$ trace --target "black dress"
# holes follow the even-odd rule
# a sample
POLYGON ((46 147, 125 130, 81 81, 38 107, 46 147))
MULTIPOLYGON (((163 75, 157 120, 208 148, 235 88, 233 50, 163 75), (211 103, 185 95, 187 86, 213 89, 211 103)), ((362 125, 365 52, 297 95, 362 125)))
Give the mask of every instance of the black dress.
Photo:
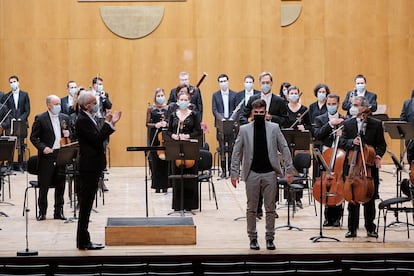
MULTIPOLYGON (((149 155, 149 160, 151 171, 151 177, 152 181, 151 188, 158 190, 165 190, 169 187, 168 180, 168 162, 161 159, 156 151, 151 151, 149 155)), ((167 115, 168 110, 167 105, 159 108, 154 105, 148 108, 147 115, 148 138, 147 143, 148 146, 159 146, 160 144, 158 133, 162 131, 161 127, 160 129, 155 128, 155 124, 165 119, 167 115), (154 136, 157 135, 157 137, 154 136)))
MULTIPOLYGON (((169 121, 168 135, 171 137, 172 134, 177 134, 177 127, 178 129, 178 133, 189 134, 191 139, 201 139, 201 128, 199 118, 196 111, 192 111, 185 119, 181 128, 179 125, 180 120, 175 112, 171 113, 169 121)), ((198 182, 196 178, 192 179, 184 179, 183 184, 184 189, 183 192, 183 209, 186 210, 198 209, 199 205, 198 182)), ((173 193, 172 208, 177 211, 181 209, 181 180, 173 180, 173 193)), ((183 168, 183 174, 197 174, 197 162, 195 162, 195 165, 190 168, 183 168)), ((173 174, 178 175, 181 173, 181 168, 176 166, 175 162, 173 160, 172 168, 173 174)))

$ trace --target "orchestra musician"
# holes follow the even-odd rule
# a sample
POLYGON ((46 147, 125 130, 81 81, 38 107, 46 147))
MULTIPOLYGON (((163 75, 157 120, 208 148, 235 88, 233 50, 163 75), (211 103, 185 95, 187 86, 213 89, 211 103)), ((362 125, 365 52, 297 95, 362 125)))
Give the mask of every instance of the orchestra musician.
MULTIPOLYGON (((363 145, 368 145, 373 147, 375 151, 375 163, 373 167, 371 167, 371 175, 373 179, 375 189, 374 196, 368 201, 363 204, 364 208, 364 214, 365 226, 368 237, 378 238, 378 234, 376 231, 376 226, 374 222, 375 216, 375 199, 379 198, 378 192, 379 186, 379 169, 381 166, 381 159, 385 152, 387 146, 384 137, 384 132, 382 122, 370 116, 370 105, 366 97, 357 96, 352 99, 352 108, 357 110, 356 117, 351 118, 344 121, 344 125, 339 145, 342 149, 346 150, 348 158, 350 158, 349 153, 352 150, 357 146, 358 148, 361 140, 363 145)), ((359 217, 360 203, 354 202, 348 202, 348 231, 345 236, 345 238, 352 238, 357 236, 357 232, 359 217)), ((344 175, 348 175, 349 169, 349 162, 345 162, 344 169, 344 175)))
MULTIPOLYGON (((167 128, 167 119, 168 107, 166 104, 166 99, 164 89, 160 88, 156 88, 154 96, 154 104, 148 107, 147 111, 146 124, 148 131, 148 146, 157 146, 161 145, 163 137, 162 136, 162 129, 167 128)), ((157 193, 161 192, 166 193, 168 188, 168 163, 165 159, 165 152, 150 151, 149 156, 151 171, 152 183, 151 187, 157 193)))
MULTIPOLYGON (((321 148, 319 149, 322 153, 327 149, 332 147, 336 137, 341 135, 341 130, 338 128, 343 124, 344 118, 338 111, 340 103, 340 97, 335 94, 328 94, 326 100, 326 108, 327 112, 315 118, 315 123, 313 131, 315 137, 321 144, 321 148)), ((341 218, 343 213, 343 204, 336 206, 325 206, 325 212, 324 210, 325 220, 323 226, 325 227, 330 226, 339 227, 341 218)), ((318 167, 314 172, 313 178, 320 177, 320 172, 318 167)))
MULTIPOLYGON (((265 120, 273 122, 279 124, 280 128, 287 127, 288 121, 287 110, 287 106, 284 99, 281 97, 272 93, 273 77, 270 72, 262 72, 259 76, 259 81, 261 88, 261 93, 251 96, 247 104, 244 108, 240 116, 240 125, 247 124, 251 115, 252 108, 252 104, 255 100, 260 99, 265 100, 266 104, 266 111, 265 120)), ((263 215, 262 204, 263 206, 263 196, 260 194, 257 213, 258 218, 261 218, 263 215)), ((275 211, 275 216, 278 217, 278 215, 275 211)))
POLYGON ((231 155, 235 139, 235 129, 233 125, 233 131, 229 134, 226 135, 219 129, 220 121, 228 120, 231 116, 236 107, 236 97, 237 93, 229 89, 229 80, 227 74, 220 74, 217 79, 221 89, 213 93, 212 98, 212 109, 215 120, 216 134, 216 138, 218 142, 219 146, 218 152, 220 153, 221 167, 222 171, 221 174, 221 178, 226 178, 226 170, 230 171, 231 155))
MULTIPOLYGON (((404 101, 401 111, 400 116, 400 120, 403 121, 409 122, 414 128, 414 89, 411 94, 411 98, 404 101)), ((410 140, 406 141, 407 160, 410 165, 414 159, 414 141, 410 139, 410 140)))
MULTIPOLYGON (((309 118, 308 108, 300 103, 300 96, 301 92, 297 86, 291 85, 288 89, 287 96, 288 102, 287 104, 288 122, 289 127, 298 130, 303 131, 307 131, 311 129, 311 124, 309 118)), ((296 190, 294 197, 296 206, 302 209, 302 204, 301 199, 303 196, 303 190, 296 190)), ((289 197, 289 193, 285 188, 284 193, 284 198, 288 200, 288 201, 292 201, 293 199, 289 197)), ((292 156, 296 153, 292 152, 292 156)))
MULTIPOLYGON (((178 108, 172 112, 169 118, 168 129, 168 136, 175 140, 201 139, 202 132, 200 122, 197 113, 189 108, 190 101, 189 88, 187 85, 181 85, 177 87, 178 94, 177 97, 177 103, 178 108)), ((184 179, 183 190, 184 199, 183 208, 188 211, 198 208, 198 186, 197 179, 184 179)), ((179 180, 180 183, 173 181, 173 196, 172 207, 175 211, 179 211, 181 207, 181 180, 179 180)), ((184 174, 197 174, 197 165, 193 164, 192 166, 183 168, 184 174)), ((175 175, 181 172, 181 168, 177 166, 175 162, 173 162, 172 169, 175 175)))
POLYGON ((314 102, 309 105, 309 116, 310 122, 314 122, 315 118, 320 115, 325 114, 327 111, 327 106, 326 101, 327 103, 327 97, 330 93, 330 89, 329 88, 326 84, 320 83, 315 86, 314 90, 314 94, 317 99, 318 100, 314 102))
POLYGON ((255 95, 260 94, 260 91, 254 89, 254 84, 255 78, 251 75, 249 74, 244 77, 244 89, 238 92, 236 96, 236 107, 237 111, 236 120, 239 121, 240 116, 243 109, 248 103, 249 100, 251 96, 255 95), (242 105, 240 103, 243 101, 242 105))
POLYGON ((350 112, 350 107, 351 109, 353 97, 358 96, 362 96, 366 98, 370 106, 370 108, 371 112, 375 112, 377 109, 377 97, 376 93, 366 90, 366 79, 364 75, 360 74, 359 74, 354 77, 355 84, 355 89, 352 90, 347 92, 344 102, 342 104, 342 109, 347 112, 345 117, 349 118, 353 116, 350 112))

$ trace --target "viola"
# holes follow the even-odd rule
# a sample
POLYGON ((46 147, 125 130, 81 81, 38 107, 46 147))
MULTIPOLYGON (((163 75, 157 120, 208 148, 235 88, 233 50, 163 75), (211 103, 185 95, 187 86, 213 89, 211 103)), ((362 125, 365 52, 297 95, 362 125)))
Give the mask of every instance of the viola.
POLYGON ((321 177, 316 178, 313 187, 313 195, 316 200, 322 204, 325 204, 329 206, 337 206, 341 204, 344 200, 343 192, 344 186, 342 175, 343 166, 345 161, 345 151, 338 148, 339 140, 340 135, 336 135, 334 143, 334 147, 328 149, 323 152, 322 156, 326 163, 330 162, 329 163, 329 170, 322 173, 321 177))
MULTIPOLYGON (((160 146, 163 146, 163 142, 164 142, 163 138, 163 134, 161 130, 160 132, 160 129, 158 129, 158 133, 157 136, 159 143, 160 146)), ((163 150, 157 150, 157 154, 159 158, 159 159, 164 160, 165 160, 166 156, 165 155, 165 151, 163 150)), ((162 112, 161 117, 161 119, 164 120, 164 115, 162 112)))
POLYGON ((355 149, 350 151, 349 156, 350 169, 345 181, 344 186, 344 197, 346 201, 354 203, 363 203, 367 202, 372 199, 374 194, 375 190, 373 179, 371 175, 371 168, 375 163, 375 157, 376 155, 375 150, 372 146, 366 145, 363 146, 360 142, 360 146, 355 149))
MULTIPOLYGON (((68 137, 63 137, 63 134, 62 137, 60 140, 60 144, 61 146, 66 145, 71 143, 71 139, 68 137)), ((67 120, 62 120, 61 124, 62 130, 68 130, 68 125, 66 121, 67 120)))

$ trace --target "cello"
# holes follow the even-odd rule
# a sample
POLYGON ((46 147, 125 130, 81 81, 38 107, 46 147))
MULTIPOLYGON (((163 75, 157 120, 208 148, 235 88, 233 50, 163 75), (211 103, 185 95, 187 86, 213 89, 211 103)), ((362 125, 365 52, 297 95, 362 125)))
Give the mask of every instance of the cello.
MULTIPOLYGON (((334 148, 329 148, 323 152, 322 157, 327 163, 329 160, 329 167, 327 171, 322 173, 320 177, 316 178, 313 187, 313 195, 316 200, 321 203, 330 206, 336 206, 340 205, 344 201, 343 190, 344 185, 342 177, 342 172, 345 159, 345 151, 338 148, 339 141, 340 135, 337 134, 334 141, 334 148)), ((338 132, 343 126, 334 131, 338 132)))
POLYGON ((367 145, 363 145, 360 137, 358 135, 358 139, 360 139, 360 145, 355 148, 356 149, 350 151, 349 156, 353 156, 349 160, 350 168, 349 172, 344 184, 344 197, 346 201, 354 203, 365 203, 372 199, 374 195, 375 189, 373 179, 371 175, 371 166, 374 166, 376 153, 374 147, 367 145))

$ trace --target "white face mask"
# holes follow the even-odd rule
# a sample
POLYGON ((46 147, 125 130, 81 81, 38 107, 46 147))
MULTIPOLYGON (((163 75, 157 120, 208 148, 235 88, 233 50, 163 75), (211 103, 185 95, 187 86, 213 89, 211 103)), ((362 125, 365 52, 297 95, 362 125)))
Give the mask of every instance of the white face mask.
POLYGON ((353 117, 358 115, 359 111, 358 107, 354 106, 352 106, 349 110, 350 115, 353 116, 353 117))

